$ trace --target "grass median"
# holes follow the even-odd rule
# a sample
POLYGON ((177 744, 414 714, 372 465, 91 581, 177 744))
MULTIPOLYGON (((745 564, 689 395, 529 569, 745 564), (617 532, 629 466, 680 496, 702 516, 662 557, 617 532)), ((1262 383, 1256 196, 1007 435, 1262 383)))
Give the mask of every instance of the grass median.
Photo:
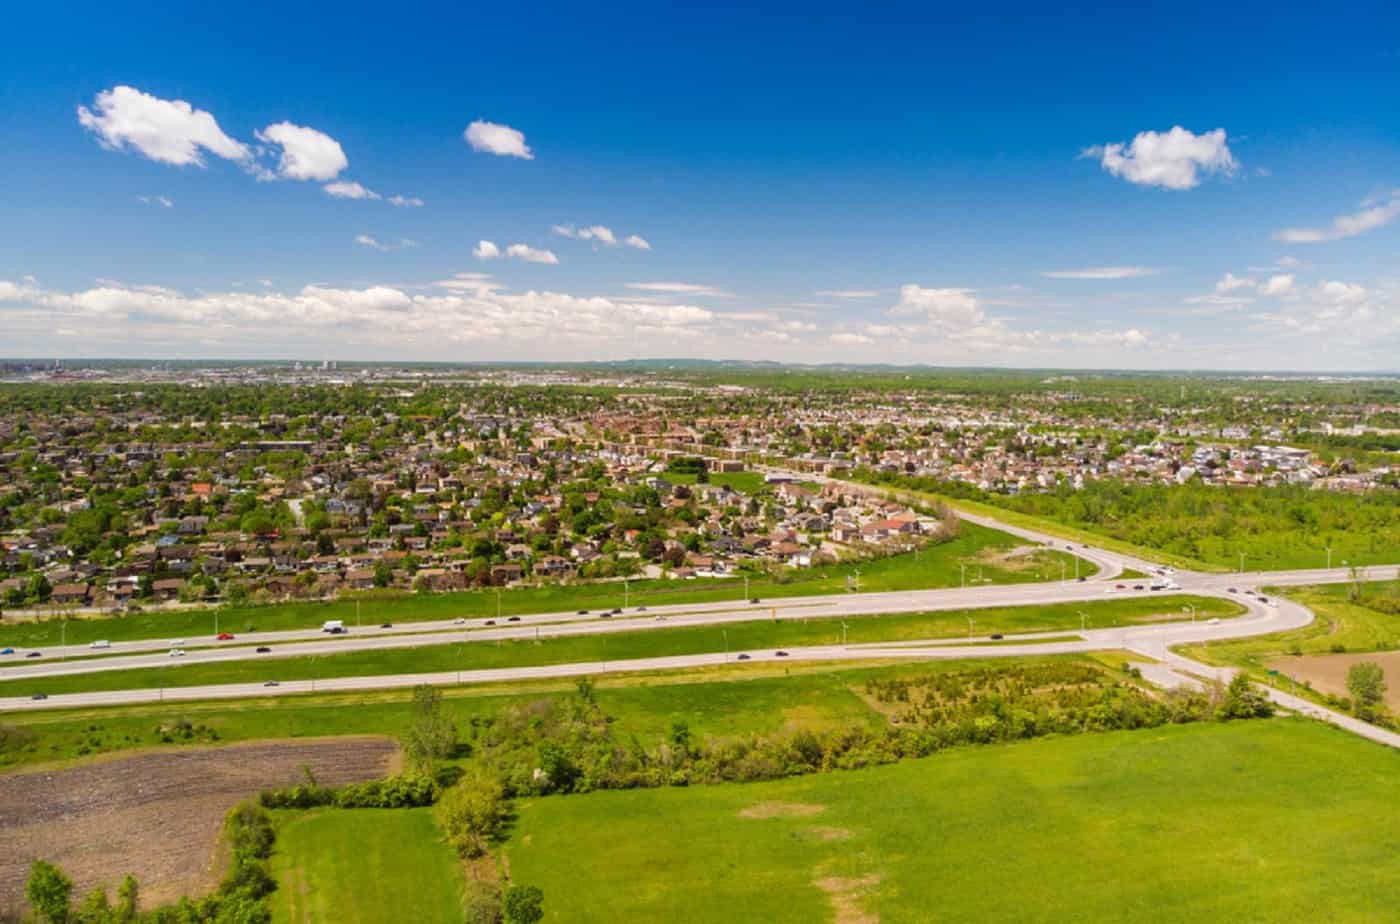
POLYGON ((962 637, 973 634, 1048 632, 1180 620, 1186 605, 1195 605, 1197 618, 1236 615, 1244 610, 1232 601, 1215 598, 1175 595, 1092 602, 850 617, 759 619, 741 623, 614 632, 589 636, 456 643, 319 656, 271 657, 200 664, 197 653, 165 666, 0 681, 0 695, 49 694, 401 674, 521 667, 581 662, 615 662, 667 656, 842 644, 854 644, 962 637))

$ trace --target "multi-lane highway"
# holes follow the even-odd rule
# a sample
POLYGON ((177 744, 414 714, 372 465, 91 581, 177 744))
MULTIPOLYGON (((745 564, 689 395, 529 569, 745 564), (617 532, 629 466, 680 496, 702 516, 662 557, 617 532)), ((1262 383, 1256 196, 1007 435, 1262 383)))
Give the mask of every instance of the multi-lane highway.
MULTIPOLYGON (((529 638, 548 638, 692 626, 717 625, 759 619, 818 618, 1034 605, 1157 596, 1168 591, 1150 591, 1148 579, 1121 579, 1123 569, 1150 570, 1152 563, 969 514, 967 519, 1084 557, 1100 569, 1092 578, 1033 584, 794 597, 769 600, 659 606, 601 618, 600 613, 545 612, 491 625, 481 619, 413 623, 392 627, 352 627, 346 636, 327 636, 313 629, 255 633, 222 642, 213 637, 115 642, 98 657, 86 646, 46 650, 43 657, 13 662, 0 669, 0 679, 35 678, 141 668, 344 653, 358 651, 529 638), (172 660, 167 651, 176 642, 187 654, 172 660)), ((1230 598, 1246 606, 1247 614, 1235 619, 1180 622, 1055 633, 1061 641, 1043 641, 1030 636, 992 644, 990 639, 868 645, 836 645, 788 649, 782 656, 772 651, 743 652, 747 660, 851 660, 856 659, 1001 657, 1119 649, 1133 650, 1187 670, 1169 647, 1181 644, 1272 633, 1308 625, 1314 616, 1306 608, 1287 600, 1264 600, 1246 592, 1260 587, 1346 581, 1354 577, 1348 568, 1238 574, 1173 573, 1174 592, 1230 598)), ((665 670, 700 667, 735 660, 741 653, 718 653, 485 670, 282 682, 276 688, 257 684, 229 684, 54 695, 46 699, 0 698, 0 711, 172 700, 224 698, 411 686, 420 683, 474 683, 573 676, 606 672, 665 670)), ((1387 566, 1367 568, 1367 579, 1394 578, 1400 568, 1387 566)), ((1212 669, 1192 664, 1193 672, 1209 677, 1212 669)))

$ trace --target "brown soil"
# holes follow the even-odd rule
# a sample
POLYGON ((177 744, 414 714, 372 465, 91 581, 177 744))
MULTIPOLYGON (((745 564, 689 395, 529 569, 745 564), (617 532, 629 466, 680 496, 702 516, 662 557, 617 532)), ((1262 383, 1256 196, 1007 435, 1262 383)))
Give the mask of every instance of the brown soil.
POLYGON ((1350 695, 1346 687, 1346 675, 1351 666, 1367 660, 1381 665, 1387 685, 1385 703, 1392 710, 1400 711, 1400 651, 1371 653, 1311 655, 1282 657, 1268 663, 1267 667, 1278 670, 1285 676, 1278 679, 1278 686, 1286 691, 1290 689, 1289 676, 1300 682, 1306 680, 1318 691, 1345 697, 1350 695))
POLYGON ((878 916, 865 910, 862 904, 863 899, 880 881, 880 877, 872 873, 858 879, 850 878, 825 877, 815 880, 815 885, 827 895, 833 907, 833 921, 837 924, 878 924, 878 916))
POLYGON ((845 828, 830 826, 817 826, 803 829, 799 833, 804 836, 825 842, 843 841, 849 839, 853 836, 853 832, 845 828))
POLYGON ((231 806, 265 788, 302 782, 302 764, 308 765, 321 784, 334 785, 384 776, 397 752, 397 743, 386 737, 356 737, 331 739, 245 743, 223 747, 159 752, 91 763, 66 769, 0 775, 0 914, 24 907, 23 885, 33 860, 42 858, 59 865, 75 882, 75 901, 98 885, 112 890, 128 872, 139 880, 144 907, 211 890, 218 878, 216 857, 224 816, 231 806))
POLYGON ((816 804, 790 803, 771 801, 756 804, 740 810, 738 814, 741 818, 761 819, 779 817, 807 817, 824 812, 827 806, 816 804))

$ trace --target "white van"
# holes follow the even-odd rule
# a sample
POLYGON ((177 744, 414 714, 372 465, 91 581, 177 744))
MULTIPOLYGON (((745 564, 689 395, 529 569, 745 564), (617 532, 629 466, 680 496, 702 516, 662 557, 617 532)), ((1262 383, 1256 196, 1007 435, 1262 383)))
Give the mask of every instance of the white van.
POLYGON ((343 620, 327 620, 322 624, 321 631, 327 633, 338 633, 344 631, 344 625, 343 620))
POLYGON ((110 642, 107 640, 97 640, 90 643, 90 648, 95 649, 106 649, 110 648, 110 642))

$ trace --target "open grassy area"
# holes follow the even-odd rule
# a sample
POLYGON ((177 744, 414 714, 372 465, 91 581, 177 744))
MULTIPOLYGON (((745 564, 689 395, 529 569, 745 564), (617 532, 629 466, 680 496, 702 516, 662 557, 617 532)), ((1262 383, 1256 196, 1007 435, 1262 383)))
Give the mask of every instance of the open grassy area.
MULTIPOLYGON (((1023 583, 1060 579, 1063 573, 1074 574, 1074 558, 1066 553, 1044 550, 1029 558, 999 563, 1000 554, 1024 545, 1019 538, 965 522, 958 537, 925 550, 865 561, 788 572, 780 579, 757 575, 749 580, 748 595, 766 598, 843 593, 857 570, 862 591, 889 591, 959 586, 965 575, 968 582, 1023 583)), ((225 607, 218 610, 218 629, 234 632, 283 630, 315 627, 330 619, 371 624, 497 616, 498 592, 481 590, 442 594, 412 594, 405 592, 376 592, 363 595, 358 604, 353 597, 331 601, 293 602, 266 606, 225 607)), ((152 610, 127 616, 67 619, 66 638, 69 644, 210 634, 215 632, 215 609, 152 610)), ((623 605, 624 587, 621 581, 503 589, 499 595, 499 612, 504 615, 596 609, 623 605)), ((745 584, 740 578, 683 580, 636 580, 629 582, 626 597, 631 606, 697 603, 744 599, 745 584)), ((61 615, 38 621, 16 618, 0 623, 0 645, 32 648, 57 645, 64 636, 61 615)), ((1096 570, 1089 562, 1080 561, 1080 574, 1088 576, 1096 570)))
POLYGON ((1372 921, 1392 918, 1400 870, 1392 861, 1400 835, 1386 824, 1400 754, 1312 722, 1280 720, 1189 725, 966 749, 885 767, 765 783, 549 797, 525 801, 506 853, 513 878, 543 888, 547 922, 643 920, 807 922, 1016 920, 1021 921, 1372 921))
POLYGON ((442 840, 429 809, 324 809, 309 811, 275 813, 277 836, 271 871, 279 886, 271 897, 272 919, 277 924, 381 924, 395 920, 425 924, 457 924, 462 921, 460 864, 454 851, 442 840))
POLYGON ((1193 604, 1199 617, 1236 615, 1243 610, 1230 600, 1174 595, 1047 605, 803 620, 789 616, 777 621, 761 619, 719 626, 661 628, 586 636, 459 643, 354 652, 335 655, 256 659, 200 664, 195 654, 167 666, 0 681, 0 695, 101 691, 301 679, 419 673, 599 661, 617 661, 673 655, 840 644, 844 633, 848 644, 958 637, 972 634, 1043 632, 1080 628, 1082 624, 1097 627, 1183 619, 1182 605, 1193 604))
MULTIPOLYGON (((778 732, 800 726, 817 732, 865 724, 880 727, 886 719, 860 695, 866 680, 916 676, 992 663, 972 659, 942 662, 902 662, 891 665, 820 662, 785 665, 752 662, 664 674, 609 675, 597 678, 594 696, 622 739, 635 737, 649 746, 664 738, 674 719, 684 720, 699 738, 726 738, 778 732)), ((351 694, 327 694, 18 713, 0 719, 0 769, 65 762, 101 754, 155 747, 177 748, 185 744, 360 734, 403 735, 409 727, 411 691, 390 690, 351 694), (181 728, 190 727, 190 737, 163 741, 161 729, 181 728)), ((574 682, 563 680, 443 688, 445 711, 460 726, 513 704, 569 694, 574 682)), ((1083 656, 1117 668, 1123 656, 1083 656)), ((997 666, 1048 659, 997 659, 997 666)), ((1049 660, 1081 660, 1081 656, 1057 656, 1049 660)))

